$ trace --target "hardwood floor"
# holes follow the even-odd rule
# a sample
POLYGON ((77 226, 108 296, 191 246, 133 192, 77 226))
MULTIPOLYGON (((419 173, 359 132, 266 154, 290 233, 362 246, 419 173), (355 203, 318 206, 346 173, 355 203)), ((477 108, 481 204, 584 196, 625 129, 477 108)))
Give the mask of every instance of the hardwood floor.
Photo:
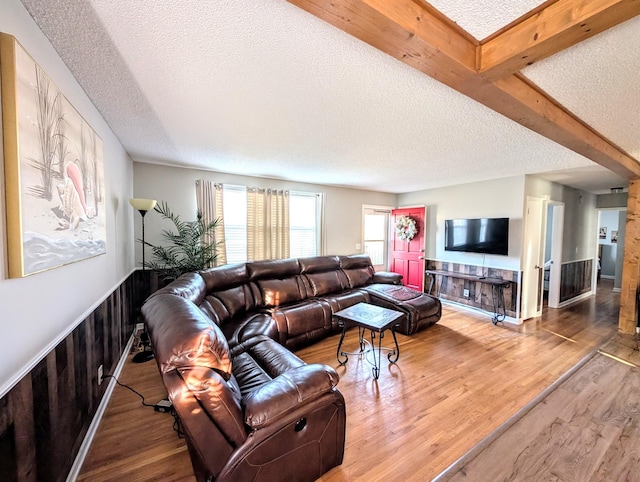
POLYGON ((486 482, 500 480, 639 481, 638 466, 640 455, 640 426, 636 420, 640 411, 640 370, 598 353, 583 366, 476 456, 449 477, 442 477, 438 480, 486 482))
MULTIPOLYGON (((598 295, 561 310, 546 310, 540 319, 529 321, 519 327, 512 325, 492 325, 488 316, 444 305, 441 322, 427 330, 410 337, 399 335, 400 359, 396 365, 389 365, 384 359, 379 380, 373 381, 370 365, 357 357, 351 357, 347 365, 340 368, 336 359, 337 336, 299 351, 298 355, 309 363, 325 363, 336 368, 341 378, 339 388, 346 399, 347 427, 344 463, 322 477, 321 481, 382 480, 431 480, 462 456, 598 347, 606 345, 611 351, 636 356, 633 347, 624 345, 616 335, 619 296, 603 285, 598 295)), ((117 386, 81 474, 80 480, 167 480, 194 480, 185 446, 172 430, 173 418, 140 405, 137 396, 117 386)), ((121 380, 144 393, 152 404, 165 397, 155 363, 126 364, 121 380)), ((347 350, 356 349, 358 332, 350 331, 345 342, 347 350)))

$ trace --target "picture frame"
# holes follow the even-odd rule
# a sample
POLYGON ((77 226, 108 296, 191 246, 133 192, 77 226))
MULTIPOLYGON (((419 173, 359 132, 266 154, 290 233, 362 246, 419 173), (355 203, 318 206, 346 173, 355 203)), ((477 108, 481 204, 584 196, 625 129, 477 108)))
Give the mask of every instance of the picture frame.
POLYGON ((618 241, 618 230, 612 230, 611 233, 611 243, 617 243, 618 241))
POLYGON ((599 230, 599 239, 606 239, 607 235, 607 227, 600 227, 599 230))
POLYGON ((17 40, 9 34, 0 33, 0 72, 2 100, 2 119, 4 146, 5 186, 7 233, 8 269, 10 278, 23 277, 106 253, 106 218, 102 140, 17 40))

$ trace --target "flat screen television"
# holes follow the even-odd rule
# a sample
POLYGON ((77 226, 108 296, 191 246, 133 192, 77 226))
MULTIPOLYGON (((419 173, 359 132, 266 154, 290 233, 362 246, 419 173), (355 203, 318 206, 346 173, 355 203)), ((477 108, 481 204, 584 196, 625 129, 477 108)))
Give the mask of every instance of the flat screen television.
POLYGON ((483 218, 479 219, 457 219, 445 220, 445 251, 451 251, 468 252, 485 254, 508 255, 509 222, 509 218, 483 218))

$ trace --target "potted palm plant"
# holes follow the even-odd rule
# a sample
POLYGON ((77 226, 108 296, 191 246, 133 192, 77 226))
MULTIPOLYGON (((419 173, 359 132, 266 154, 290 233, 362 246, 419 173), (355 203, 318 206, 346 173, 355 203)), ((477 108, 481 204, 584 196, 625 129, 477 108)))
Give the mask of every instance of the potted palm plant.
POLYGON ((203 220, 201 212, 197 211, 197 218, 193 221, 182 221, 178 215, 173 213, 166 202, 162 201, 153 209, 165 219, 170 221, 173 225, 173 229, 163 229, 162 236, 166 242, 161 245, 156 245, 146 242, 144 243, 151 248, 154 259, 145 265, 150 269, 155 270, 165 283, 174 280, 184 273, 200 270, 213 266, 217 256, 218 243, 209 241, 213 238, 213 233, 220 222, 220 218, 208 223, 203 220))

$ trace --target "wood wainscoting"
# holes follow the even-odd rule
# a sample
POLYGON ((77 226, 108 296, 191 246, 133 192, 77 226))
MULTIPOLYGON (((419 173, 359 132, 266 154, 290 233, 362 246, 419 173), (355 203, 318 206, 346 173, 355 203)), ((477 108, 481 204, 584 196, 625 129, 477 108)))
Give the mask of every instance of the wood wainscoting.
POLYGON ((97 375, 98 366, 103 364, 105 376, 114 370, 134 330, 138 309, 144 297, 141 271, 135 271, 111 293, 26 375, 0 399, 0 480, 7 481, 62 481, 66 479, 108 385, 106 381, 98 386, 97 375))
POLYGON ((562 263, 561 269, 560 303, 564 302, 588 292, 592 291, 593 267, 593 259, 587 259, 572 262, 562 263))
MULTIPOLYGON (((492 287, 479 281, 475 282, 469 280, 444 277, 435 281, 432 294, 439 296, 440 298, 493 313, 492 287), (469 296, 465 297, 463 293, 465 289, 469 289, 469 296)), ((516 312, 518 289, 518 271, 505 269, 491 268, 465 264, 440 261, 428 259, 426 265, 428 270, 439 270, 455 272, 473 276, 504 279, 512 282, 509 286, 504 288, 505 311, 507 316, 516 318, 516 312)))

